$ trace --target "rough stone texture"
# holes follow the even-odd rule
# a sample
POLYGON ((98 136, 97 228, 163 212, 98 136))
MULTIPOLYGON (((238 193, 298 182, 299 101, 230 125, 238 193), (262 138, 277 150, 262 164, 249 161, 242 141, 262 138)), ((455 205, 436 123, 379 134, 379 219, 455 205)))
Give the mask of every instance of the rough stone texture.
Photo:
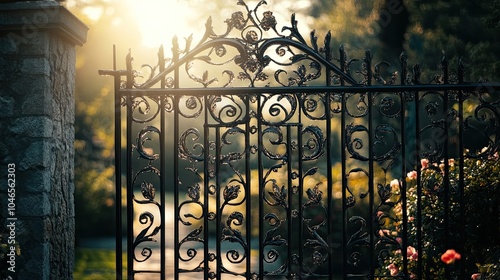
MULTIPOLYGON (((73 279, 74 259, 74 168, 74 95, 76 44, 81 45, 85 40, 87 28, 64 8, 54 1, 35 1, 4 4, 0 4, 0 132, 0 175, 3 181, 6 178, 7 164, 12 163, 16 164, 16 239, 19 243, 21 254, 17 259, 15 279, 73 279)), ((0 221, 1 231, 5 228, 7 188, 3 182, 0 185, 0 221)))

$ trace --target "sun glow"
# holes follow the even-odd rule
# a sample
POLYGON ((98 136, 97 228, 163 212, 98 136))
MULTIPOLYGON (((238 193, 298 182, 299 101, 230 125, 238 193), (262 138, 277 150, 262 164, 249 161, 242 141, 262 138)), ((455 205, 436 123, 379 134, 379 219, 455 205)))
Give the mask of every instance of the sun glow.
POLYGON ((195 28, 200 28, 200 26, 196 27, 194 23, 198 17, 200 7, 194 7, 189 4, 190 1, 180 0, 126 0, 130 12, 136 22, 142 36, 142 43, 145 47, 156 48, 163 44, 170 45, 173 37, 177 36, 180 38, 187 37, 192 33, 196 32, 195 28))

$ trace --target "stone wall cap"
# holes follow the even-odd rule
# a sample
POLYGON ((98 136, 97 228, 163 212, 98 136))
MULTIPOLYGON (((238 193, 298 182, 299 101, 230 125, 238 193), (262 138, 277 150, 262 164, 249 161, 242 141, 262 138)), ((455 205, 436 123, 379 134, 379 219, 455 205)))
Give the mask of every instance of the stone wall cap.
POLYGON ((89 28, 73 14, 68 10, 55 1, 21 1, 23 2, 6 3, 0 4, 0 32, 17 31, 25 32, 29 35, 39 30, 45 30, 56 33, 72 43, 76 45, 82 45, 86 42, 87 34, 89 28))

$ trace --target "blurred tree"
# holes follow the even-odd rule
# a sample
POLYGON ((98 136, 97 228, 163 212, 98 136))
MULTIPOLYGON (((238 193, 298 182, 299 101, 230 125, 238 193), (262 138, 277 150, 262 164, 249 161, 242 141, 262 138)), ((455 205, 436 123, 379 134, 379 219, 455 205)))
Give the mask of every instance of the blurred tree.
MULTIPOLYGON (((473 2, 462 0, 443 1, 363 0, 350 1, 328 0, 311 1, 308 11, 293 10, 300 1, 268 1, 269 5, 260 9, 261 12, 269 10, 282 15, 282 19, 287 19, 292 12, 302 13, 296 19, 310 24, 310 29, 316 29, 318 36, 332 30, 332 46, 334 50, 344 43, 350 57, 363 58, 365 48, 370 48, 378 60, 384 59, 395 62, 403 49, 410 55, 410 63, 421 63, 424 67, 436 69, 443 50, 451 58, 463 57, 470 66, 468 73, 471 80, 484 76, 499 80, 500 70, 499 1, 488 1, 484 0, 473 2), (315 18, 311 23, 305 20, 307 11, 315 18)), ((97 69, 109 69, 112 65, 111 45, 115 43, 138 50, 141 35, 134 19, 130 17, 124 1, 110 0, 68 0, 64 4, 90 27, 88 43, 78 50, 77 62, 75 140, 76 157, 75 186, 75 196, 77 211, 77 231, 79 235, 110 234, 112 230, 113 211, 115 202, 113 186, 113 129, 113 100, 111 79, 97 77, 97 69)), ((203 7, 203 13, 194 16, 201 27, 209 15, 213 15, 217 31, 224 31, 223 23, 234 11, 242 9, 236 2, 191 0, 186 0, 191 5, 203 7)), ((156 51, 146 50, 140 54, 155 57, 156 51)), ((118 53, 119 64, 125 55, 118 53)), ((289 25, 289 22, 281 22, 277 25, 289 25)))
POLYGON ((332 35, 332 47, 335 51, 342 43, 345 47, 350 57, 363 57, 365 49, 369 46, 373 49, 377 49, 377 35, 379 31, 379 26, 375 23, 378 16, 376 7, 381 5, 381 0, 369 1, 338 1, 321 1, 313 2, 311 8, 311 12, 315 19, 311 24, 311 29, 315 29, 318 35, 326 34, 329 29, 332 35))
POLYGON ((116 5, 115 1, 105 0, 90 0, 86 1, 67 1, 65 5, 89 26, 88 42, 83 46, 77 49, 77 68, 75 96, 75 207, 76 233, 77 243, 81 238, 114 235, 115 206, 114 169, 114 101, 112 79, 97 76, 98 69, 110 69, 112 65, 112 44, 130 40, 134 37, 139 37, 138 31, 132 25, 133 21, 126 19, 127 14, 123 5, 116 5), (121 38, 122 31, 127 29, 127 38, 121 38), (125 24, 130 21, 130 26, 125 24))
POLYGON ((411 26, 407 35, 408 41, 408 50, 423 63, 427 64, 427 67, 436 67, 437 62, 425 59, 441 57, 443 50, 448 58, 453 58, 451 67, 456 67, 457 59, 462 58, 468 66, 467 79, 473 81, 484 78, 495 80, 500 80, 500 29, 490 28, 485 21, 493 16, 493 2, 485 0, 471 2, 463 0, 441 1, 422 0, 422 1, 411 1, 411 26))
POLYGON ((485 23, 487 24, 489 28, 496 28, 496 29, 500 28, 500 0, 494 0, 491 4, 491 8, 490 13, 488 13, 484 19, 485 23))
MULTIPOLYGON (((76 103, 75 124, 75 178, 76 228, 77 238, 83 237, 113 234, 114 208, 115 201, 114 194, 114 168, 112 111, 103 110, 103 104, 113 104, 113 99, 109 100, 112 95, 103 88, 101 96, 94 96, 94 100, 89 102, 80 100, 76 103)), ((80 86, 80 93, 90 91, 80 86)))
POLYGON ((409 18, 409 12, 406 6, 404 5, 403 0, 384 0, 382 5, 377 9, 379 14, 378 23, 380 27, 378 35, 381 45, 380 58, 394 63, 398 56, 393 54, 399 54, 404 50, 405 36, 408 27, 410 23, 409 18))
MULTIPOLYGON (((316 18, 311 27, 321 33, 332 30, 332 47, 337 48, 339 44, 345 44, 351 57, 362 57, 362 50, 369 47, 375 55, 377 61, 384 60, 397 63, 397 59, 402 50, 406 51, 410 57, 410 63, 420 63, 424 69, 429 68, 435 71, 444 51, 447 57, 453 60, 451 67, 455 67, 458 59, 462 57, 469 67, 467 74, 470 80, 474 80, 487 77, 493 80, 500 80, 500 31, 499 27, 500 11, 500 1, 490 1, 484 0, 471 2, 463 0, 443 1, 430 0, 412 1, 395 0, 355 1, 328 1, 322 0, 313 2, 310 11, 316 18)), ((432 79, 432 77, 423 75, 423 78, 432 79)))

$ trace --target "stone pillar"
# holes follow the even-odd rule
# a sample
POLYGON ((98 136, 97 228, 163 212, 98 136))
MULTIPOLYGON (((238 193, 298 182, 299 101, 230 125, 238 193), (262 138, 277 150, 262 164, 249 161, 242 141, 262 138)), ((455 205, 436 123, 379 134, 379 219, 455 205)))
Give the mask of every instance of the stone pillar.
MULTIPOLYGON (((74 158, 74 115, 75 45, 81 45, 85 42, 88 28, 70 12, 55 1, 11 1, 0 5, 0 181, 0 234, 13 235, 21 254, 15 257, 15 273, 8 274, 15 279, 71 279, 74 266, 74 184, 73 180, 74 158), (9 200, 15 208, 9 208, 8 194, 15 188, 15 200, 9 200)), ((5 268, 6 263, 0 265, 5 268)))

